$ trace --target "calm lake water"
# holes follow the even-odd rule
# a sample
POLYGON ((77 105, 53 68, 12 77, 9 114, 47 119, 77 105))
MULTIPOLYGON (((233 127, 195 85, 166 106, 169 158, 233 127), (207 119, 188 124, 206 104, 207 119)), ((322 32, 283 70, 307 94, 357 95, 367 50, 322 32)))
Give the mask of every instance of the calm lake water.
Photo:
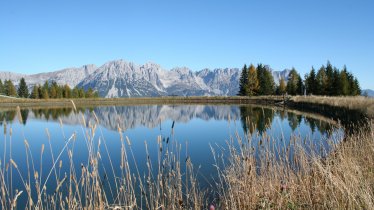
MULTIPOLYGON (((131 143, 135 161, 139 168, 140 174, 146 173, 146 162, 148 157, 155 163, 159 149, 158 138, 165 145, 176 143, 181 145, 180 156, 182 167, 185 159, 190 158, 196 169, 197 177, 202 188, 208 188, 212 182, 217 173, 213 165, 214 161, 211 148, 225 148, 229 140, 236 142, 237 136, 244 139, 249 136, 256 151, 261 145, 261 136, 266 134, 277 147, 283 148, 290 144, 292 136, 324 148, 328 153, 328 138, 338 142, 343 138, 344 134, 342 130, 320 117, 293 111, 286 111, 279 109, 254 106, 220 105, 143 105, 137 106, 98 107, 87 109, 81 109, 75 112, 70 108, 56 109, 29 109, 21 110, 21 117, 17 117, 17 111, 0 111, 0 124, 4 131, 0 138, 0 150, 1 168, 6 167, 10 159, 14 160, 23 176, 27 178, 26 150, 24 140, 27 140, 33 159, 35 169, 39 172, 43 184, 53 165, 51 152, 56 160, 60 152, 62 152, 57 162, 62 161, 61 167, 57 172, 62 175, 69 172, 70 165, 68 155, 68 150, 72 150, 75 168, 79 168, 83 165, 87 165, 88 157, 87 140, 97 146, 97 150, 101 155, 101 176, 108 178, 109 185, 112 177, 108 155, 110 156, 115 173, 120 173, 121 141, 121 135, 128 138, 131 143), (87 138, 92 131, 89 127, 99 121, 92 139, 87 138), (64 148, 68 140, 74 133, 77 137, 64 148), (145 153, 145 143, 149 152, 149 157, 145 153), (44 152, 41 157, 41 150, 44 144, 44 152)), ((13 175, 13 189, 23 189, 18 175, 13 175)), ((51 178, 47 185, 47 192, 53 192, 56 187, 56 180, 51 178)), ((27 195, 24 193, 19 200, 21 204, 26 202, 27 195)), ((132 167, 134 167, 134 161, 130 161, 132 167)))

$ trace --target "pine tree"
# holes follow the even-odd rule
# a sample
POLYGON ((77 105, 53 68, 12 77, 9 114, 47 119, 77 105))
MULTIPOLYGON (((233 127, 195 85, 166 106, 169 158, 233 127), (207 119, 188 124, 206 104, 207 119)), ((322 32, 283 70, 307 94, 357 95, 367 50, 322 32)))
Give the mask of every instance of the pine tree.
POLYGON ((319 70, 316 76, 316 85, 317 83, 316 90, 316 94, 319 95, 327 95, 326 86, 327 88, 327 81, 326 70, 324 66, 322 66, 319 70))
POLYGON ((340 73, 340 83, 341 87, 340 85, 341 93, 342 95, 346 96, 350 94, 349 91, 349 85, 348 76, 348 72, 346 68, 346 66, 344 66, 342 71, 340 73))
POLYGON ((327 63, 326 69, 326 73, 327 81, 325 85, 326 94, 329 95, 335 95, 335 90, 336 88, 334 86, 334 71, 333 67, 329 61, 327 63))
POLYGON ((84 98, 85 96, 85 92, 83 88, 79 88, 78 91, 78 97, 80 98, 84 98))
POLYGON ((71 91, 70 87, 66 84, 65 86, 64 84, 63 91, 63 97, 66 98, 70 98, 71 96, 71 91))
POLYGON ((16 92, 18 92, 18 96, 23 98, 27 98, 29 97, 29 93, 27 85, 24 78, 21 78, 20 82, 19 83, 18 91, 16 92))
POLYGON ((287 89, 286 83, 284 79, 285 78, 281 78, 279 84, 280 82, 278 89, 278 94, 280 95, 284 95, 286 92, 286 87, 287 89))
POLYGON ((337 96, 342 95, 341 85, 341 81, 340 72, 337 68, 334 67, 333 74, 332 83, 332 87, 330 95, 337 96))
POLYGON ((58 98, 58 88, 59 90, 58 84, 54 81, 53 80, 49 88, 50 89, 49 93, 50 91, 50 98, 58 98))
POLYGON ((298 94, 302 95, 305 93, 303 92, 305 88, 301 77, 298 73, 297 77, 298 83, 297 81, 296 95, 298 94))
POLYGON ((305 82, 306 90, 307 94, 317 94, 317 88, 318 86, 316 78, 316 73, 314 68, 313 66, 310 72, 305 78, 305 82))
POLYGON ((361 95, 361 89, 357 78, 354 78, 353 81, 352 85, 351 94, 353 96, 361 95))
POLYGON ((79 98, 79 91, 78 87, 74 87, 72 91, 72 98, 79 98))
POLYGON ((274 78, 273 78, 272 74, 269 69, 268 69, 264 66, 261 64, 260 63, 257 67, 257 76, 259 84, 259 88, 258 95, 270 95, 274 94, 275 88, 274 78))
POLYGON ((4 92, 4 86, 2 81, 0 78, 0 94, 2 94, 3 96, 4 92))
POLYGON ((291 95, 294 95, 301 94, 302 91, 301 90, 302 86, 301 88, 302 83, 301 82, 301 78, 295 69, 296 68, 292 68, 292 69, 289 74, 287 85, 287 93, 291 95))
POLYGON ((252 96, 257 95, 259 88, 259 82, 257 76, 257 71, 255 67, 251 64, 248 71, 248 76, 247 87, 246 92, 248 96, 252 96))
POLYGON ((242 70, 239 82, 239 91, 238 95, 241 96, 246 96, 247 94, 246 89, 247 89, 248 73, 248 72, 246 64, 245 64, 242 70))
POLYGON ((41 97, 39 98, 45 99, 49 99, 49 96, 48 89, 42 88, 40 89, 41 93, 41 97))
POLYGON ((93 98, 94 94, 94 92, 92 88, 91 87, 86 91, 85 96, 87 98, 93 98))
POLYGON ((4 85, 4 91, 5 95, 9 96, 13 96, 13 97, 17 96, 17 92, 15 87, 11 80, 5 80, 4 85))
POLYGON ((40 98, 39 95, 40 95, 39 92, 39 85, 35 85, 32 90, 31 95, 30 93, 30 98, 35 99, 39 99, 40 98))

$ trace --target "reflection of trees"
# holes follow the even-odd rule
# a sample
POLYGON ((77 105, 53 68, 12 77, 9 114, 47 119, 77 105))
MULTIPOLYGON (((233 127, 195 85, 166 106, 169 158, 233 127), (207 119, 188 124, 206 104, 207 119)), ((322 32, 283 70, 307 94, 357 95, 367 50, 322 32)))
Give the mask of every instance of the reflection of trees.
POLYGON ((295 131, 296 128, 299 127, 300 124, 302 120, 302 116, 301 115, 297 115, 291 112, 286 113, 288 114, 288 118, 289 124, 293 131, 295 131))
POLYGON ((317 120, 312 118, 306 117, 305 116, 305 120, 308 125, 309 125, 313 132, 314 132, 316 128, 317 128, 320 133, 330 136, 330 132, 333 128, 331 124, 323 121, 321 120, 317 120))
POLYGON ((274 117, 274 113, 272 109, 269 109, 257 107, 247 106, 241 106, 240 109, 241 120, 243 127, 243 128, 246 133, 248 132, 253 133, 257 128, 257 131, 261 134, 268 128, 269 128, 272 123, 274 117))
POLYGON ((10 122, 8 121, 13 121, 16 115, 16 111, 14 110, 10 111, 0 111, 0 124, 3 125, 1 124, 5 121, 10 122))
POLYGON ((23 122, 22 122, 25 126, 26 124, 29 112, 29 109, 22 109, 24 110, 20 110, 20 112, 22 119, 23 122))
POLYGON ((56 120, 60 117, 63 116, 67 117, 72 113, 73 109, 71 108, 56 108, 52 109, 32 109, 33 115, 34 113, 35 118, 43 118, 43 117, 48 120, 51 119, 56 120))

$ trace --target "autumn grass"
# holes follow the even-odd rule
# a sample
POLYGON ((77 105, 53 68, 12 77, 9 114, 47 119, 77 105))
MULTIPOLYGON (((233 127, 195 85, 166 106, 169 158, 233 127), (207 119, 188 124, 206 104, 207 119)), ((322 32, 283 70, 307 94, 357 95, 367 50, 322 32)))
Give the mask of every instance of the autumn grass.
MULTIPOLYGON (((320 151, 307 152, 308 143, 296 136, 292 137, 290 145, 280 151, 271 147, 267 138, 263 140, 263 146, 258 147, 258 151, 254 151, 254 143, 250 135, 246 138, 237 137, 237 142, 231 140, 228 145, 229 151, 228 162, 220 162, 219 155, 213 150, 217 160, 217 168, 220 179, 218 183, 221 209, 374 209, 374 145, 373 122, 370 122, 370 131, 360 130, 354 135, 348 137, 339 144, 331 144, 332 150, 328 155, 321 155, 320 151)), ((313 147, 312 143, 309 147, 313 147)))
MULTIPOLYGON (((258 96, 254 97, 224 96, 203 96, 183 97, 177 96, 173 97, 169 96, 165 96, 163 97, 151 97, 129 98, 89 98, 73 99, 77 107, 88 107, 122 105, 133 105, 156 104, 249 104, 247 103, 256 104, 273 104, 282 101, 284 97, 278 96, 258 96)), ((71 99, 8 99, 0 98, 0 107, 3 108, 15 107, 17 106, 30 108, 31 107, 71 107, 71 99)))
POLYGON ((357 110, 362 112, 372 118, 374 118, 374 98, 371 98, 360 96, 335 97, 313 96, 306 96, 308 97, 300 96, 295 96, 290 98, 290 102, 291 101, 297 104, 298 103, 306 103, 320 105, 327 105, 333 107, 339 107, 346 108, 350 110, 357 110))

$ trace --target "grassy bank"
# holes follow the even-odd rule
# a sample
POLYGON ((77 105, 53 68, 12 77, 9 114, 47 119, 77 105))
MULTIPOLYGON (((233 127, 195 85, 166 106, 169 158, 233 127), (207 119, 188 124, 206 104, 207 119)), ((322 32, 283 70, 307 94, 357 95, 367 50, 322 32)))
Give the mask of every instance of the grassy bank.
POLYGON ((360 111, 365 114, 371 118, 374 118, 374 98, 369 98, 361 96, 351 97, 333 97, 311 96, 306 96, 308 97, 300 96, 294 96, 289 99, 289 102, 296 104, 301 104, 299 105, 305 104, 324 105, 332 107, 337 107, 346 108, 350 110, 356 110, 360 111))
POLYGON ((66 99, 18 99, 0 98, 0 108, 6 108, 19 106, 20 107, 62 107, 71 106, 71 100, 73 100, 77 107, 103 106, 120 105, 158 104, 252 104, 275 105, 283 105, 283 101, 286 100, 286 104, 298 105, 299 104, 312 104, 346 108, 352 110, 359 110, 368 115, 374 118, 374 99, 359 96, 355 97, 334 97, 312 96, 294 96, 285 98, 281 96, 266 96, 246 97, 232 96, 228 97, 220 96, 215 97, 154 97, 132 98, 110 98, 66 99))
POLYGON ((56 107, 71 106, 71 100, 73 100, 77 107, 100 106, 123 105, 159 104, 245 104, 249 103, 254 104, 272 104, 283 101, 283 97, 277 96, 269 96, 247 97, 235 97, 237 96, 229 97, 218 96, 216 97, 154 97, 132 98, 104 98, 62 99, 12 99, 0 98, 0 108, 21 106, 19 107, 56 107))

